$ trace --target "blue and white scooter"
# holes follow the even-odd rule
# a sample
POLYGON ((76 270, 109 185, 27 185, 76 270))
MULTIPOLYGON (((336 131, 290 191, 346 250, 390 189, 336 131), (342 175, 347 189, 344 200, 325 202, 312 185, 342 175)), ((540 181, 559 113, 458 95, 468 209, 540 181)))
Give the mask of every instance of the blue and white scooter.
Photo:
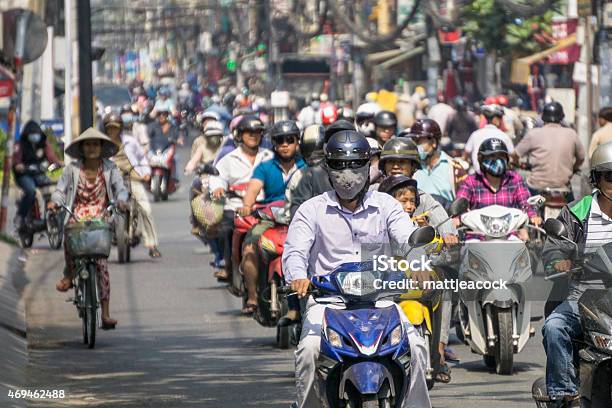
MULTIPOLYGON (((386 307, 376 307, 376 301, 386 299, 390 300, 406 290, 376 289, 375 279, 385 281, 402 279, 406 276, 399 273, 394 278, 385 273, 373 270, 373 261, 344 263, 327 275, 311 278, 314 289, 310 292, 316 301, 340 305, 345 308, 327 308, 324 313, 320 352, 317 364, 317 379, 319 383, 320 396, 329 407, 366 408, 400 407, 410 385, 410 344, 397 307, 393 303, 386 307)), ((435 230, 429 226, 415 231, 409 240, 412 247, 422 246, 431 242, 435 236, 435 230)))

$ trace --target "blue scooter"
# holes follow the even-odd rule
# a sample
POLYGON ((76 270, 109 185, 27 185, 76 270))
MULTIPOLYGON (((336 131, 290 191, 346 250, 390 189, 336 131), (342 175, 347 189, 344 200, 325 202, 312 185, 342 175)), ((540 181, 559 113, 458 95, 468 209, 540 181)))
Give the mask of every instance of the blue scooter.
MULTIPOLYGON (((326 308, 323 319, 320 352, 317 364, 317 377, 321 398, 325 398, 329 407, 366 408, 385 408, 400 407, 408 391, 410 380, 410 344, 397 307, 392 304, 386 307, 376 307, 376 301, 384 299, 390 299, 403 293, 405 289, 392 290, 380 288, 381 282, 405 279, 404 273, 391 274, 374 270, 372 261, 344 263, 327 275, 311 278, 313 289, 311 293, 317 302, 344 306, 344 309, 326 308)), ((432 241, 435 236, 435 230, 429 226, 416 231, 410 238, 411 247, 422 246, 432 241)))

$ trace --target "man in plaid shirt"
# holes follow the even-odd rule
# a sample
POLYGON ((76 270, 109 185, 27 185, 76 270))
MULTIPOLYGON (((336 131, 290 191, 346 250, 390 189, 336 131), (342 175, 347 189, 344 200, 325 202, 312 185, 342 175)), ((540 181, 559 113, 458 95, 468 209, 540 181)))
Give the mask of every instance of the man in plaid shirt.
MULTIPOLYGON (((466 178, 457 193, 457 198, 463 197, 467 199, 471 210, 479 209, 495 204, 507 207, 521 209, 527 212, 532 224, 540 225, 542 221, 535 211, 527 202, 530 195, 528 188, 521 175, 517 172, 508 170, 508 164, 509 156, 506 144, 501 139, 491 138, 482 143, 478 152, 478 159, 481 171, 466 178)), ((519 237, 525 241, 528 237, 526 229, 519 232, 519 237)))

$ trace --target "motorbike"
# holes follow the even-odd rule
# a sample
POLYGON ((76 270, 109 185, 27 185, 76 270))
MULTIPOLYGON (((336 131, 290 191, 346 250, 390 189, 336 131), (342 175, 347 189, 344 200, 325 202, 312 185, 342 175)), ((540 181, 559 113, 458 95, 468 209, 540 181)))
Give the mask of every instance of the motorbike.
POLYGON ((291 341, 296 342, 295 327, 291 326, 279 326, 278 321, 288 310, 286 300, 277 289, 285 284, 281 260, 288 229, 289 220, 284 208, 284 201, 278 201, 256 211, 258 218, 274 222, 274 226, 263 233, 258 242, 258 247, 260 254, 261 264, 259 268, 258 295, 258 306, 257 311, 254 315, 254 319, 264 327, 277 327, 277 343, 280 348, 288 348, 291 341))
POLYGON ((173 177, 174 158, 176 151, 176 144, 172 144, 164 149, 158 149, 153 152, 149 152, 149 156, 148 158, 152 173, 149 187, 155 202, 159 202, 160 200, 167 201, 169 195, 175 192, 177 187, 176 182, 173 177))
POLYGON ((469 211, 461 216, 463 226, 458 229, 462 234, 466 231, 483 239, 484 241, 464 242, 460 267, 461 280, 474 283, 479 282, 490 282, 490 287, 479 289, 468 288, 459 290, 459 318, 462 335, 473 352, 482 355, 486 366, 494 369, 499 374, 512 375, 514 354, 521 352, 527 342, 535 333, 530 324, 531 314, 531 302, 525 298, 525 284, 533 277, 530 255, 525 243, 511 234, 528 225, 529 219, 527 214, 521 210, 497 205, 492 205, 481 209, 469 211), (491 284, 498 281, 506 282, 506 288, 501 287, 495 288, 491 284))
MULTIPOLYGON (((376 289, 375 280, 390 281, 396 278, 384 272, 374 270, 373 261, 344 263, 333 270, 330 274, 311 278, 312 287, 311 294, 316 302, 339 305, 345 308, 326 308, 321 329, 321 340, 320 353, 315 366, 321 405, 331 407, 363 407, 367 408, 400 407, 408 391, 410 380, 410 346, 407 334, 403 327, 400 313, 395 305, 377 306, 377 301, 398 297, 404 290, 376 289)), ((414 248, 432 242, 436 231, 431 227, 423 227, 413 233, 409 241, 414 248)))
MULTIPOLYGON (((442 291, 434 291, 424 297, 422 290, 410 290, 400 296, 400 306, 408 319, 418 332, 425 340, 427 351, 426 381, 429 391, 435 386, 434 373, 438 365, 440 358, 438 347, 440 336, 440 324, 439 317, 436 313, 439 309, 443 295, 442 291)), ((444 280, 446 268, 452 263, 453 256, 449 250, 445 250, 441 236, 437 233, 435 239, 426 246, 426 251, 432 260, 433 269, 432 280, 444 280)), ((469 202, 463 198, 452 203, 449 209, 449 218, 435 226, 436 232, 440 226, 452 218, 466 211, 469 202)))
POLYGON ((118 262, 121 264, 129 263, 131 259, 131 249, 137 246, 140 242, 141 235, 138 228, 139 211, 139 205, 132 195, 130 172, 124 174, 124 181, 129 193, 129 198, 127 204, 127 208, 121 211, 116 212, 112 222, 114 234, 113 242, 117 247, 118 262))
MULTIPOLYGON (((74 214, 64 205, 63 210, 67 211, 76 223, 66 225, 66 249, 68 254, 75 261, 74 294, 72 301, 77 309, 78 315, 82 320, 83 343, 91 349, 95 348, 96 336, 96 328, 101 327, 102 321, 100 313, 99 282, 97 260, 101 258, 109 258, 112 242, 112 230, 110 224, 101 219, 85 220, 77 220, 74 214)), ((112 202, 106 210, 107 214, 112 213, 115 207, 112 202)))
MULTIPOLYGON (((578 301, 580 320, 583 332, 583 339, 573 339, 574 349, 578 351, 574 356, 577 363, 580 381, 581 408, 602 408, 612 406, 612 243, 606 243, 595 252, 586 256, 579 265, 568 272, 562 272, 549 275, 545 279, 549 280, 565 277, 569 274, 575 274, 601 278, 605 285, 606 289, 587 289, 578 301)), ((532 395, 538 408, 563 408, 551 400, 547 393, 545 377, 535 381, 532 388, 532 395)), ((576 244, 567 238, 567 232, 564 225, 556 219, 548 219, 543 226, 548 235, 576 244)))
POLYGON ((47 171, 51 172, 60 167, 53 164, 49 166, 45 161, 39 165, 33 164, 26 167, 26 174, 27 174, 37 179, 37 196, 32 207, 25 218, 22 223, 17 229, 17 233, 21 244, 23 248, 29 248, 33 245, 34 235, 37 233, 46 233, 51 248, 56 250, 61 247, 63 239, 63 212, 55 213, 46 210, 47 203, 50 201, 55 183, 46 175, 47 171), (43 206, 41 210, 39 193, 42 198, 43 206))

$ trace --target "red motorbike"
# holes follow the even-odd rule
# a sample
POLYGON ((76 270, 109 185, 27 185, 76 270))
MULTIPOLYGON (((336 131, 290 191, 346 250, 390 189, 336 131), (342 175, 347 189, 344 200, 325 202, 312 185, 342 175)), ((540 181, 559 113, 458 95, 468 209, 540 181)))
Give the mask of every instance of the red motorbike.
POLYGON ((151 169, 151 173, 150 190, 156 203, 161 200, 166 201, 169 195, 175 192, 177 188, 173 175, 174 171, 174 159, 176 151, 176 144, 170 144, 167 148, 149 152, 149 156, 148 158, 151 169))

